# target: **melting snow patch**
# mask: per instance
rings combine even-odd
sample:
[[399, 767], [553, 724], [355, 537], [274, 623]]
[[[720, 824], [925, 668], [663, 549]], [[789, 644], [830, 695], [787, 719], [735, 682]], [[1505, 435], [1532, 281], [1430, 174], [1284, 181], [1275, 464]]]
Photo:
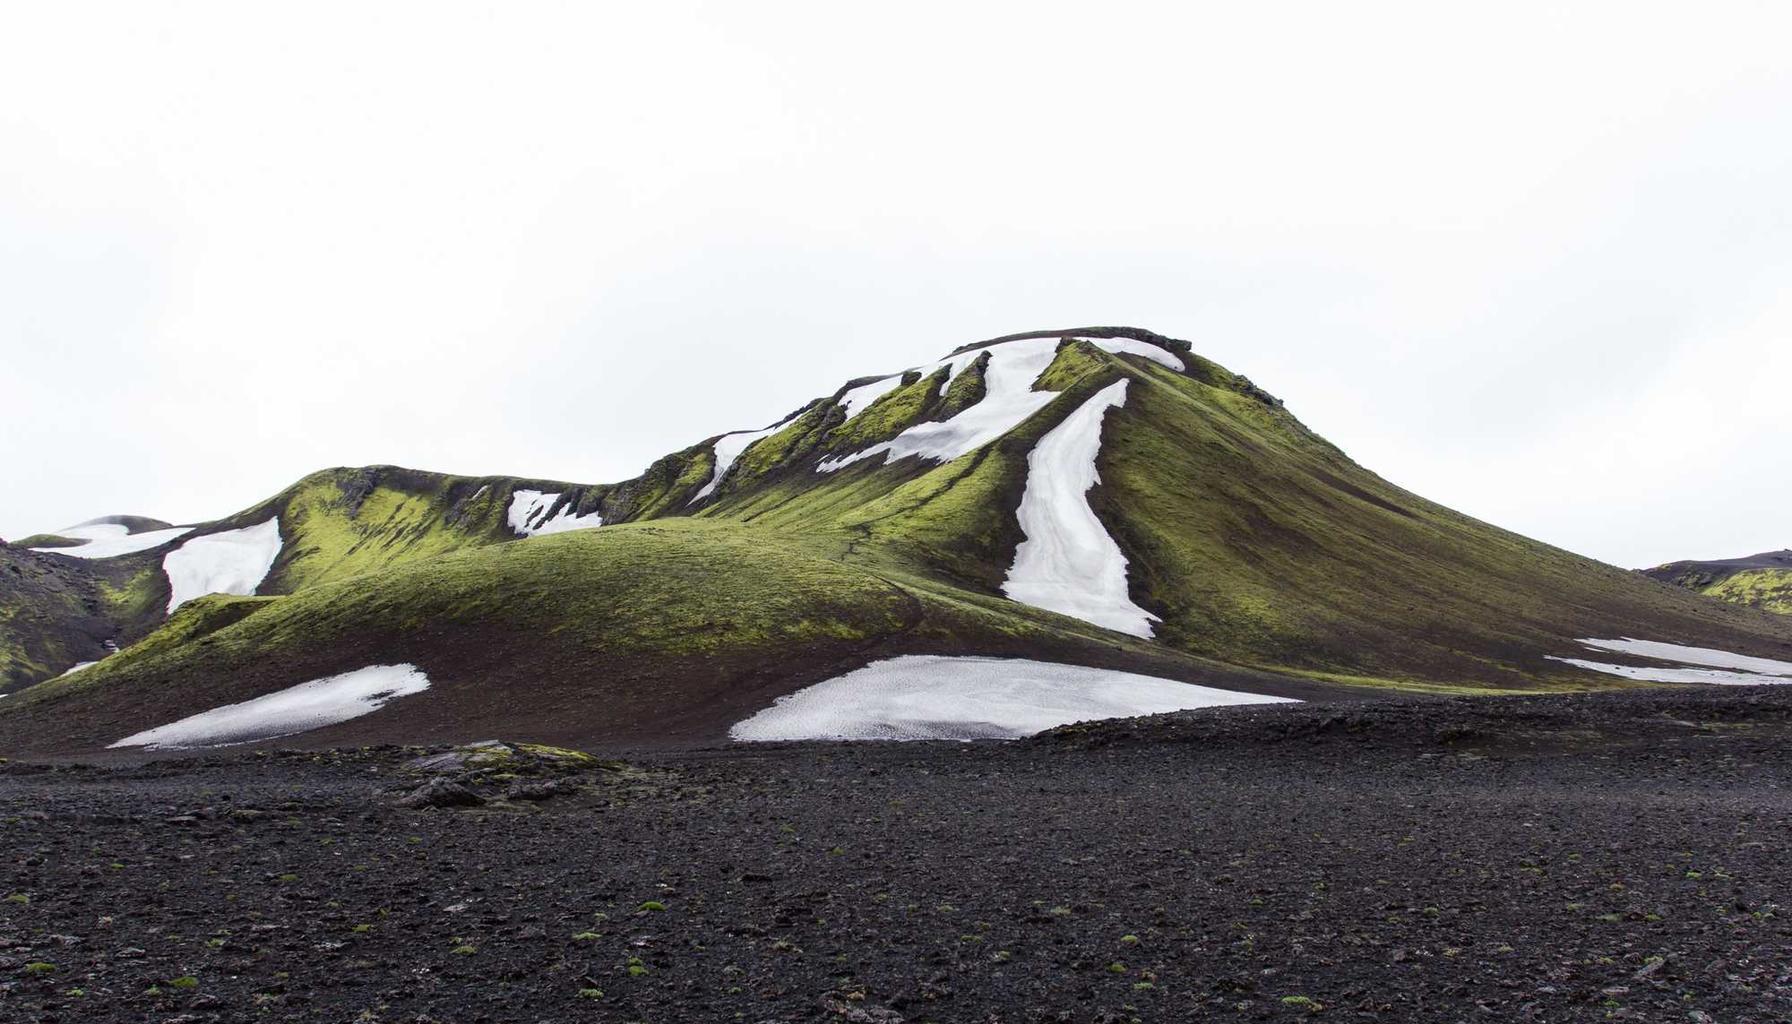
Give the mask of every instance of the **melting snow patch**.
[[171, 586], [170, 613], [189, 600], [210, 594], [252, 595], [266, 577], [283, 545], [276, 517], [254, 526], [201, 536], [187, 541], [163, 557], [163, 567]]
[[1155, 616], [1134, 604], [1129, 597], [1125, 558], [1088, 503], [1087, 492], [1100, 480], [1096, 468], [1102, 422], [1107, 409], [1124, 406], [1128, 381], [1119, 380], [1098, 392], [1042, 437], [1028, 457], [1028, 475], [1017, 517], [1025, 538], [1018, 547], [1002, 591], [1013, 601], [1065, 614], [1107, 628], [1146, 638], [1152, 637]]
[[57, 535], [86, 543], [72, 547], [39, 547], [30, 550], [88, 559], [109, 558], [155, 548], [191, 532], [191, 526], [131, 533], [125, 525], [114, 523], [90, 523], [57, 531]]
[[711, 478], [686, 504], [693, 504], [711, 495], [736, 461], [753, 443], [778, 433], [800, 418], [806, 408], [786, 420], [759, 431], [730, 433], [720, 437], [713, 443], [714, 467]]
[[83, 661], [75, 664], [60, 674], [58, 678], [70, 675], [93, 665], [98, 664], [97, 660], [93, 661]]
[[1592, 650], [1633, 655], [1650, 660], [1673, 663], [1665, 666], [1634, 666], [1603, 663], [1584, 659], [1549, 656], [1550, 659], [1592, 671], [1643, 681], [1671, 683], [1702, 683], [1732, 685], [1755, 685], [1792, 682], [1792, 662], [1742, 655], [1721, 650], [1626, 638], [1609, 640], [1585, 638], [1577, 641]]
[[905, 375], [897, 374], [846, 391], [839, 400], [839, 404], [845, 409], [845, 418], [842, 422], [849, 421], [880, 398], [899, 387]]
[[186, 748], [246, 743], [286, 736], [344, 722], [378, 710], [394, 698], [422, 692], [430, 686], [427, 676], [413, 664], [369, 667], [304, 683], [240, 703], [219, 707], [121, 739], [109, 747]]
[[558, 492], [543, 492], [525, 489], [514, 491], [507, 515], [509, 525], [517, 535], [525, 537], [551, 534], [598, 527], [602, 525], [601, 513], [595, 512], [582, 516], [574, 514], [570, 503], [553, 516], [548, 515], [562, 495]]
[[1180, 358], [1156, 345], [1129, 339], [1086, 339], [1051, 337], [1013, 341], [961, 353], [920, 369], [923, 377], [948, 366], [950, 380], [986, 351], [991, 358], [985, 373], [984, 399], [947, 420], [915, 424], [891, 440], [845, 456], [820, 461], [816, 469], [828, 473], [861, 460], [884, 454], [888, 462], [915, 455], [944, 462], [961, 456], [1002, 436], [1048, 404], [1059, 393], [1033, 390], [1036, 380], [1051, 364], [1061, 341], [1084, 340], [1111, 353], [1140, 355], [1180, 371], [1185, 367]]
[[1139, 674], [1028, 660], [979, 657], [903, 656], [874, 663], [784, 697], [730, 729], [730, 738], [741, 741], [850, 740], [1012, 739], [1084, 720], [1144, 715], [1217, 706], [1292, 702], [1284, 698], [1228, 691]]

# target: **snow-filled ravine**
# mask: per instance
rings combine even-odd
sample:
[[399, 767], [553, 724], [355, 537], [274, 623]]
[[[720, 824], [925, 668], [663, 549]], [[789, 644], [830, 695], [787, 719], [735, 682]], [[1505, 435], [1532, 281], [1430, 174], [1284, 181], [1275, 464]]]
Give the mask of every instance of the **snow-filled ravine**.
[[783, 697], [730, 729], [730, 738], [740, 741], [1002, 739], [1019, 738], [1073, 722], [1221, 706], [1293, 702], [1287, 698], [1229, 691], [1139, 674], [1023, 659], [910, 655], [880, 661]]
[[147, 550], [160, 546], [191, 532], [193, 527], [180, 527], [131, 533], [126, 526], [118, 523], [94, 522], [57, 530], [55, 535], [86, 543], [71, 547], [39, 547], [30, 550], [87, 559], [108, 558]]
[[723, 435], [713, 443], [714, 467], [711, 478], [686, 504], [693, 504], [708, 497], [714, 492], [738, 458], [755, 442], [778, 433], [796, 421], [803, 414], [799, 412], [783, 421], [758, 431], [736, 432]]
[[1059, 392], [1032, 390], [1037, 379], [1051, 365], [1061, 341], [1082, 340], [1111, 353], [1138, 355], [1179, 371], [1185, 369], [1181, 358], [1154, 344], [1128, 339], [1063, 338], [1053, 337], [1017, 340], [968, 351], [917, 369], [925, 378], [945, 366], [949, 373], [941, 389], [986, 351], [991, 358], [984, 376], [985, 392], [982, 400], [947, 420], [915, 424], [892, 439], [845, 456], [824, 460], [816, 468], [826, 473], [881, 454], [889, 461], [914, 456], [941, 461], [952, 460], [999, 438], [1048, 404]]
[[1140, 637], [1151, 638], [1156, 617], [1133, 603], [1127, 590], [1126, 559], [1089, 504], [1086, 493], [1100, 480], [1095, 463], [1100, 450], [1102, 421], [1108, 409], [1124, 406], [1128, 381], [1120, 379], [1092, 396], [1038, 441], [1028, 458], [1028, 474], [1017, 518], [1025, 538], [1018, 547], [1002, 591], [1008, 598]]
[[210, 594], [253, 595], [267, 575], [279, 554], [283, 542], [276, 516], [258, 525], [195, 537], [164, 556], [163, 567], [172, 589], [168, 609], [171, 613], [187, 601]]
[[517, 535], [525, 537], [551, 534], [600, 527], [603, 521], [600, 513], [594, 512], [582, 516], [574, 514], [571, 504], [561, 508], [557, 514], [549, 515], [561, 496], [560, 492], [544, 492], [527, 489], [519, 489], [513, 493], [507, 516], [509, 526]]
[[430, 684], [426, 674], [410, 663], [369, 667], [304, 683], [236, 704], [222, 706], [125, 737], [109, 747], [186, 748], [240, 744], [288, 736], [348, 721], [376, 711], [395, 698], [423, 692]]
[[1792, 662], [1742, 655], [1721, 650], [1630, 638], [1610, 639], [1584, 638], [1576, 641], [1592, 651], [1624, 654], [1668, 664], [1656, 666], [1623, 665], [1580, 658], [1549, 656], [1553, 660], [1592, 671], [1640, 681], [1671, 683], [1700, 683], [1730, 685], [1792, 684]]

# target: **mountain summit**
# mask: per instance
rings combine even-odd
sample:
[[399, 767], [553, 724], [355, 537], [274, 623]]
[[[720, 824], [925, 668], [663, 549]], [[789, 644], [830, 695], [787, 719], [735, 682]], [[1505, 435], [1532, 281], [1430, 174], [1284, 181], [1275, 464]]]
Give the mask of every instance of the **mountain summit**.
[[[266, 716], [273, 701], [307, 743], [462, 740], [501, 734], [561, 743], [714, 743], [785, 696], [871, 668], [880, 693], [930, 708], [945, 699], [911, 658], [992, 658], [969, 684], [986, 688], [1024, 658], [1076, 699], [1141, 675], [1266, 699], [1368, 694], [1384, 689], [1476, 693], [1623, 685], [1626, 678], [1673, 678], [1659, 661], [1753, 674], [1792, 661], [1792, 620], [1723, 604], [1492, 527], [1403, 491], [1354, 463], [1253, 383], [1148, 330], [1108, 327], [1023, 333], [964, 346], [904, 372], [857, 379], [761, 427], [717, 436], [661, 458], [635, 479], [611, 485], [449, 476], [391, 467], [323, 470], [255, 506], [214, 522], [179, 526], [119, 517], [0, 549], [0, 667], [14, 696], [0, 703], [0, 750], [100, 748], [191, 715]], [[1086, 684], [1064, 665], [1108, 673]], [[353, 714], [290, 711], [353, 704]], [[1718, 652], [1719, 662], [1689, 660], [1694, 649]]]

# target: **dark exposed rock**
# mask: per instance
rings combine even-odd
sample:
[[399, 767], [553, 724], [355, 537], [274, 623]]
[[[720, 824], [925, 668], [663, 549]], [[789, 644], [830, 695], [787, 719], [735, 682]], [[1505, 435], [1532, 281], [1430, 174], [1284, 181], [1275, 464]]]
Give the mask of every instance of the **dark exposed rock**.
[[576, 792], [582, 787], [571, 779], [555, 779], [541, 782], [519, 782], [512, 785], [505, 793], [505, 798], [514, 801], [539, 802]]
[[403, 806], [418, 809], [480, 806], [485, 803], [485, 799], [464, 785], [447, 779], [437, 778], [425, 783], [399, 801]]

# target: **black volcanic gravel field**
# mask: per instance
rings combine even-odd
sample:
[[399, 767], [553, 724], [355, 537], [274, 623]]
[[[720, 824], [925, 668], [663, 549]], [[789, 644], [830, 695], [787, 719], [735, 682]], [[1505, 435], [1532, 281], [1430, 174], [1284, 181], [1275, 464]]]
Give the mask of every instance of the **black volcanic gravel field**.
[[749, 747], [581, 766], [525, 753], [485, 766], [407, 767], [419, 752], [252, 753], [138, 765], [0, 765], [0, 1021], [693, 1022], [1537, 1021], [1762, 1022], [1792, 1020], [1792, 802], [1788, 789], [1792, 691], [1715, 689], [1614, 695], [1244, 708], [1076, 728], [1017, 744]]

